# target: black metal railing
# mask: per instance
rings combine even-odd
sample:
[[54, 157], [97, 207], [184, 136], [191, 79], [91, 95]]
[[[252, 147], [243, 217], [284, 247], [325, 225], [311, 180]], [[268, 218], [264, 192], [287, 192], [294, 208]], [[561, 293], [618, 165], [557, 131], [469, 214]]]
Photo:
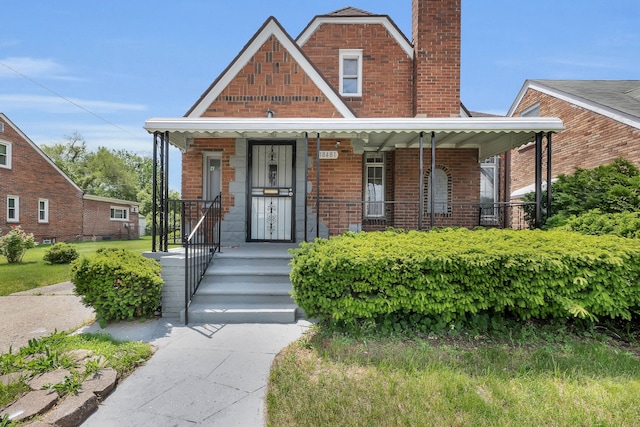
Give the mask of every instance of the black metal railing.
[[398, 201], [373, 202], [350, 200], [343, 200], [321, 199], [319, 205], [320, 213], [317, 219], [321, 237], [340, 235], [346, 231], [373, 231], [394, 228], [410, 230], [427, 230], [433, 227], [461, 227], [472, 228], [477, 226], [503, 228], [514, 228], [518, 229], [527, 228], [523, 206], [530, 203], [514, 203], [506, 202], [489, 204], [468, 202], [435, 202], [433, 218], [427, 205], [423, 211], [423, 216], [419, 219], [419, 202]]
[[[185, 251], [185, 324], [188, 324], [188, 309], [192, 299], [198, 288], [215, 253], [220, 251], [222, 210], [221, 194], [214, 201], [192, 200], [177, 201], [181, 203], [181, 224], [180, 233], [182, 237], [182, 245]], [[199, 219], [195, 219], [199, 213]]]

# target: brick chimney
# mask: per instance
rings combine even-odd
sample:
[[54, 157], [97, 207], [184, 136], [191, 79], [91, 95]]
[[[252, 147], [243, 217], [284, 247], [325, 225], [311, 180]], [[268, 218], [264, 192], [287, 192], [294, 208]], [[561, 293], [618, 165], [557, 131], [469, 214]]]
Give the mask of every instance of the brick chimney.
[[456, 117], [460, 115], [461, 12], [461, 0], [412, 0], [412, 32], [414, 48], [414, 113], [416, 117]]

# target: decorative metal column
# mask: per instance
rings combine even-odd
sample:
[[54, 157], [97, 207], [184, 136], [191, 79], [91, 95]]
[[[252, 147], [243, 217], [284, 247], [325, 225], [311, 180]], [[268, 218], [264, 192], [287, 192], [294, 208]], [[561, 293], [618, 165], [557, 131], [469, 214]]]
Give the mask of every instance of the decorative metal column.
[[424, 157], [423, 148], [423, 132], [420, 132], [419, 139], [419, 196], [418, 219], [418, 230], [422, 230], [422, 226], [424, 211], [424, 168], [423, 161]]
[[535, 135], [535, 205], [535, 228], [541, 228], [542, 222], [542, 204], [541, 206], [542, 198], [542, 141], [543, 135], [541, 131]]
[[308, 134], [306, 131], [304, 134], [305, 141], [304, 156], [305, 154], [304, 173], [304, 234], [303, 241], [307, 242], [308, 238], [308, 225], [307, 221], [308, 217], [308, 201], [307, 197], [308, 181], [308, 164], [309, 152], [308, 154], [309, 144]]
[[552, 209], [552, 188], [551, 190], [552, 179], [552, 133], [548, 132], [546, 136], [547, 138], [547, 200], [547, 209], [545, 222], [551, 215]]
[[320, 228], [320, 150], [321, 146], [320, 133], [317, 134], [316, 151], [317, 164], [316, 171], [316, 238], [320, 238], [320, 232], [319, 234]]
[[430, 230], [435, 226], [435, 181], [436, 159], [436, 143], [435, 132], [431, 131], [431, 163], [430, 186]]
[[168, 223], [169, 219], [168, 210], [168, 186], [169, 162], [169, 131], [164, 132], [156, 131], [153, 135], [154, 140], [153, 155], [153, 180], [152, 197], [153, 201], [152, 216], [152, 251], [168, 251]]

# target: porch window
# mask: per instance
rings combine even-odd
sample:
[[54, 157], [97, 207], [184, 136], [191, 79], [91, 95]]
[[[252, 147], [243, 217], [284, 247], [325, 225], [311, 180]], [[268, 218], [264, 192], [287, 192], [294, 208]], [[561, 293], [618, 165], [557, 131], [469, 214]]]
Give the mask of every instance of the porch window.
[[7, 198], [7, 222], [19, 222], [19, 197], [10, 195]]
[[340, 56], [339, 70], [340, 80], [340, 94], [347, 96], [362, 96], [362, 50], [340, 50], [339, 56]]
[[49, 221], [48, 215], [49, 213], [49, 201], [46, 199], [39, 199], [38, 206], [38, 222], [41, 223], [48, 223]]
[[[439, 215], [451, 215], [452, 211], [451, 203], [452, 183], [450, 172], [441, 167], [436, 167], [434, 174], [434, 182], [435, 186], [434, 197], [434, 214]], [[426, 175], [425, 195], [424, 199], [426, 204], [424, 213], [431, 214], [431, 171], [428, 171]]]
[[495, 156], [481, 162], [480, 193], [481, 208], [482, 208], [481, 214], [483, 218], [488, 219], [496, 218], [498, 213], [495, 208], [495, 204], [498, 200], [498, 189], [499, 175], [498, 177], [499, 156]]
[[384, 195], [384, 170], [385, 160], [384, 153], [365, 153], [365, 177], [366, 181], [365, 204], [365, 218], [381, 218], [385, 216]]

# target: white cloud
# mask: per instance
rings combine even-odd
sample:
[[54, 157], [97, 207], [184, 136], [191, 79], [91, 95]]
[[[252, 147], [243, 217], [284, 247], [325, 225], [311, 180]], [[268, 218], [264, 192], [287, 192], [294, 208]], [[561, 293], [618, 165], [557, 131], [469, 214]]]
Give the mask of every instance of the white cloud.
[[22, 94], [0, 94], [0, 105], [3, 104], [10, 106], [12, 110], [23, 109], [54, 114], [65, 114], [74, 113], [84, 110], [88, 110], [92, 113], [97, 114], [101, 114], [138, 111], [146, 111], [147, 107], [142, 104], [112, 102], [92, 100], [85, 100], [73, 98], [65, 98], [53, 96]]
[[22, 77], [26, 76], [32, 78], [38, 77], [59, 78], [71, 78], [65, 77], [66, 71], [64, 67], [52, 59], [39, 59], [28, 57], [9, 57], [0, 60], [0, 78], [7, 78]]

